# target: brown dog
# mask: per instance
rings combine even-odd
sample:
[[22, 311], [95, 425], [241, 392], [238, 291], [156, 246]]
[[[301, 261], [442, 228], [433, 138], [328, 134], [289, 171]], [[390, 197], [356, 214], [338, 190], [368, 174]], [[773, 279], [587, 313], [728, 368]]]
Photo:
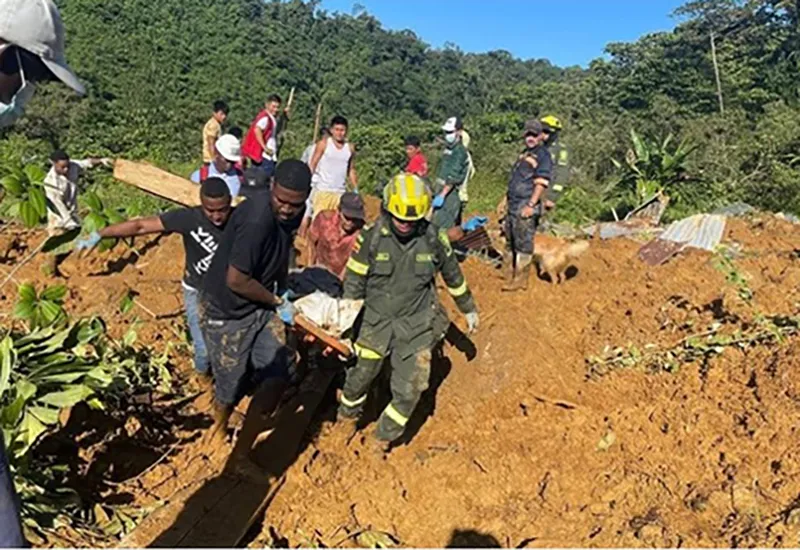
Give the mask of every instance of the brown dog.
[[575, 260], [588, 250], [590, 245], [588, 241], [567, 242], [562, 239], [541, 234], [535, 235], [534, 257], [538, 264], [541, 273], [546, 273], [549, 277], [552, 283], [559, 284], [562, 282], [564, 273], [571, 264], [571, 260]]

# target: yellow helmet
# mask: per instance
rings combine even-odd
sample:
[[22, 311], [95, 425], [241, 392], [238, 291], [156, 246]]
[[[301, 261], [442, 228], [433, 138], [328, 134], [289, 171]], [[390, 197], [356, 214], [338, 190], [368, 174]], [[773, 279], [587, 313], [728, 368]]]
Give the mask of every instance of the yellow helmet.
[[556, 131], [560, 131], [563, 127], [561, 121], [556, 117], [552, 115], [548, 115], [541, 118], [540, 122], [545, 125]]
[[416, 175], [408, 173], [399, 173], [385, 187], [383, 193], [383, 206], [394, 217], [404, 221], [416, 221], [425, 217], [431, 206], [432, 201], [430, 191], [426, 183]]

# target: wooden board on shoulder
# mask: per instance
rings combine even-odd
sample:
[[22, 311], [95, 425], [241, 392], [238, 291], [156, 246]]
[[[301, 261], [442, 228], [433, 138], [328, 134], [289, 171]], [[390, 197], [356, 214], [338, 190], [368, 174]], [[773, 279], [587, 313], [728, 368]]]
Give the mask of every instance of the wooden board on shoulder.
[[164, 199], [186, 206], [200, 206], [199, 186], [187, 179], [175, 175], [147, 163], [130, 161], [122, 159], [116, 159], [114, 166], [114, 178]]

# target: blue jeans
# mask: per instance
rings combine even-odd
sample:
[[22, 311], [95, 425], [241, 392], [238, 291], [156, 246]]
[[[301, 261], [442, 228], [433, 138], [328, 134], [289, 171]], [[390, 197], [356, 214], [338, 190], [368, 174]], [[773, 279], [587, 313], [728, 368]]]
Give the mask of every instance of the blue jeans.
[[22, 535], [19, 514], [18, 501], [9, 467], [4, 445], [2, 432], [0, 432], [0, 548], [18, 548], [27, 545]]
[[201, 374], [208, 374], [209, 370], [209, 364], [206, 346], [201, 327], [201, 323], [199, 311], [199, 293], [197, 290], [188, 288], [183, 285], [184, 293], [184, 299], [186, 315], [186, 319], [193, 345], [195, 370]]

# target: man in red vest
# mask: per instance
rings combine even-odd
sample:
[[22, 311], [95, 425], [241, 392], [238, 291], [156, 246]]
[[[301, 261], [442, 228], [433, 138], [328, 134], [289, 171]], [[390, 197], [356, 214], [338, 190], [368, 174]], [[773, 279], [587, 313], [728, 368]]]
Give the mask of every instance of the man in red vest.
[[259, 113], [253, 121], [250, 127], [242, 145], [242, 154], [255, 166], [261, 168], [271, 178], [277, 162], [277, 144], [278, 122], [277, 117], [282, 101], [278, 95], [272, 94], [266, 101], [264, 110]]

